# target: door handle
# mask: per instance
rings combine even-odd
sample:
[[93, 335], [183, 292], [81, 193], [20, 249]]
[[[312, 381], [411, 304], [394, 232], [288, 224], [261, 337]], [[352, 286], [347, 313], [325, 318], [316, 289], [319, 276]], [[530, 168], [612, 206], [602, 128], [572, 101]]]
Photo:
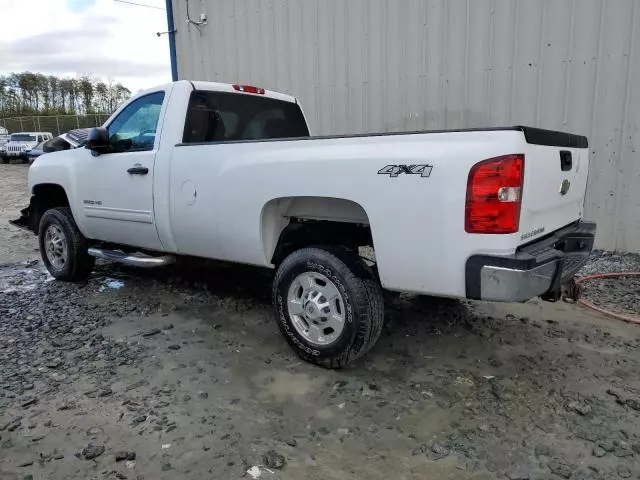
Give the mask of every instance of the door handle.
[[569, 151], [560, 151], [560, 156], [561, 170], [564, 171], [569, 171], [571, 170], [573, 165], [572, 158], [572, 153]]
[[149, 170], [148, 168], [140, 166], [135, 166], [133, 167], [128, 169], [127, 172], [132, 175], [144, 175], [148, 174]]

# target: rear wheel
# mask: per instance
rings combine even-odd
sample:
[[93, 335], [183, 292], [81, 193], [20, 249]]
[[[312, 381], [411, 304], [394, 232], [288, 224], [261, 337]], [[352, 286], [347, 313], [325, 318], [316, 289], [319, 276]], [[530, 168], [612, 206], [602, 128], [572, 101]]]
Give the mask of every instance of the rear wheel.
[[68, 281], [83, 281], [90, 275], [95, 263], [95, 259], [88, 255], [88, 245], [86, 240], [79, 231], [69, 208], [61, 207], [47, 210], [41, 218], [38, 231], [40, 251], [44, 264], [51, 275], [57, 279]]
[[341, 368], [365, 354], [375, 345], [381, 333], [384, 316], [382, 294], [378, 282], [371, 277], [359, 258], [339, 250], [318, 248], [306, 248], [297, 251], [288, 256], [279, 267], [273, 284], [273, 298], [280, 329], [288, 342], [304, 360], [329, 368]]

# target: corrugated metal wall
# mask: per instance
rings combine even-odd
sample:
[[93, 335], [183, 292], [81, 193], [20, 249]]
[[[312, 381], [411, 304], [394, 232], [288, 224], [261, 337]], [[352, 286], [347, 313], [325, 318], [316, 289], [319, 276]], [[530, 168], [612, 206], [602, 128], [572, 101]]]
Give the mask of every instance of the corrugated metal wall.
[[586, 208], [588, 217], [599, 222], [599, 247], [640, 252], [640, 157], [637, 151], [640, 125], [640, 0], [188, 0], [191, 17], [197, 19], [205, 11], [210, 23], [200, 27], [185, 24], [187, 0], [173, 0], [180, 78], [250, 83], [299, 96], [314, 134], [330, 134], [494, 126], [523, 124], [587, 134], [591, 142], [592, 164]]

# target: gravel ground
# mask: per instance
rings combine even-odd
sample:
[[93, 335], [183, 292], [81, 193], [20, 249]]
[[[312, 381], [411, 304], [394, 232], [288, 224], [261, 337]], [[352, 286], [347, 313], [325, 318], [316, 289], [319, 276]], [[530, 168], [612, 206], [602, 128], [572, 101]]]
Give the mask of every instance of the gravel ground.
[[588, 263], [580, 270], [580, 275], [585, 275], [601, 273], [630, 272], [640, 272], [640, 255], [631, 253], [623, 254], [609, 252], [598, 250], [593, 252]]
[[[534, 301], [520, 305], [500, 305], [398, 296], [386, 307], [389, 324], [377, 346], [364, 360], [341, 372], [325, 371], [297, 360], [278, 333], [269, 302], [269, 272], [226, 266], [139, 271], [115, 265], [100, 265], [87, 284], [75, 285], [52, 281], [35, 257], [35, 239], [4, 226], [0, 226], [0, 479], [170, 479], [235, 478], [340, 480], [345, 479], [599, 479], [640, 478], [640, 328], [593, 314], [575, 305]], [[4, 220], [25, 201], [26, 166], [2, 165], [0, 208]]]
[[[640, 276], [609, 279], [595, 279], [584, 283], [584, 296], [598, 306], [614, 313], [620, 313], [626, 315], [640, 316]], [[588, 264], [581, 270], [580, 275], [587, 275], [601, 273], [636, 272], [640, 272], [640, 255], [634, 254], [614, 254], [609, 252], [597, 251], [592, 256]]]

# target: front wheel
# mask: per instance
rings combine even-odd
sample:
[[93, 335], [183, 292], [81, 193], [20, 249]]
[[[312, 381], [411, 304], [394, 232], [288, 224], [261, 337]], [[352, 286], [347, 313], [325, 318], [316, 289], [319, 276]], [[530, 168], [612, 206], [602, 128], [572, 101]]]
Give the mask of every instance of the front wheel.
[[56, 279], [73, 282], [85, 280], [90, 274], [94, 267], [95, 259], [88, 255], [88, 245], [86, 240], [80, 232], [69, 208], [54, 208], [46, 211], [40, 220], [38, 233], [40, 250], [43, 261], [50, 274]]
[[300, 357], [307, 361], [329, 368], [341, 368], [365, 354], [379, 340], [384, 318], [384, 309], [381, 289], [377, 281], [373, 280], [359, 258], [338, 250], [317, 248], [306, 248], [297, 251], [288, 256], [279, 267], [273, 284], [273, 298], [280, 329], [288, 342]]

